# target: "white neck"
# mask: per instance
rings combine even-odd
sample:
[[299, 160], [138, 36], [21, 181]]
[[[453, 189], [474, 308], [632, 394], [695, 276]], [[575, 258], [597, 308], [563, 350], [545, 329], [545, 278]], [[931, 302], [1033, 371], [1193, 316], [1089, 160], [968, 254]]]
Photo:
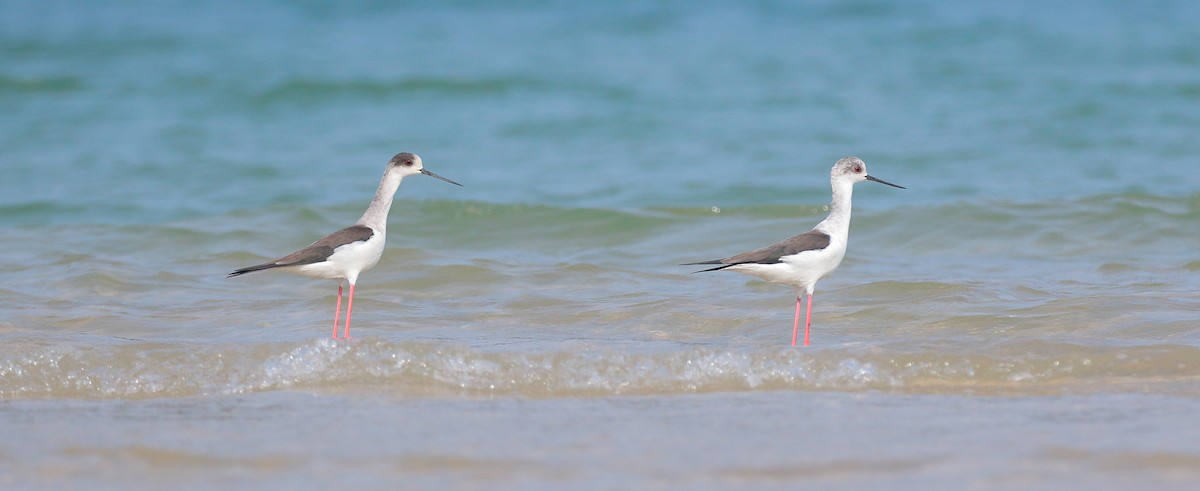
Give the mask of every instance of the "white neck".
[[830, 234], [847, 234], [851, 217], [853, 182], [846, 180], [833, 180], [832, 185], [832, 200], [828, 217], [815, 228]]
[[395, 194], [403, 178], [398, 172], [385, 172], [373, 199], [365, 212], [356, 224], [368, 226], [382, 234], [386, 232], [387, 218]]

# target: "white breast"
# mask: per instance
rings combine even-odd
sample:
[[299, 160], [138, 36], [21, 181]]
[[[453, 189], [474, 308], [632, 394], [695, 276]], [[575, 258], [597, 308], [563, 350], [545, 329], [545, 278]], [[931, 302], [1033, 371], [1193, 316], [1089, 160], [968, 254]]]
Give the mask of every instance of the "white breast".
[[836, 269], [844, 256], [846, 248], [844, 244], [832, 244], [824, 249], [820, 250], [802, 252], [791, 256], [784, 256], [781, 263], [767, 264], [742, 264], [730, 267], [729, 270], [756, 276], [768, 282], [791, 286], [800, 290], [810, 291], [819, 279]]
[[295, 269], [298, 273], [313, 277], [333, 279], [345, 279], [352, 284], [356, 282], [358, 274], [371, 268], [377, 264], [384, 250], [385, 238], [384, 234], [378, 232], [366, 241], [353, 243], [341, 246], [335, 249], [333, 254], [326, 261], [302, 266]]

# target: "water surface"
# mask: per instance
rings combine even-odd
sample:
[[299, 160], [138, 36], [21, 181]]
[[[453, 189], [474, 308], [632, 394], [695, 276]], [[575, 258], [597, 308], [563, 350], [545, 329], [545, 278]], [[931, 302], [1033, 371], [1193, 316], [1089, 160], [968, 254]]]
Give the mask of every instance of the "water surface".
[[[0, 485], [22, 489], [431, 487], [454, 488], [883, 488], [1193, 489], [1200, 480], [1196, 411], [1200, 390], [1200, 175], [1195, 171], [1200, 95], [1200, 8], [1188, 2], [1017, 2], [989, 6], [930, 2], [737, 2], [325, 5], [268, 1], [219, 6], [188, 3], [3, 2], [0, 12], [0, 367]], [[849, 252], [840, 269], [817, 285], [812, 348], [790, 348], [791, 291], [732, 273], [691, 274], [681, 263], [731, 255], [807, 230], [827, 213], [830, 166], [846, 154], [863, 157], [874, 175], [910, 189], [857, 185]], [[462, 189], [419, 176], [404, 180], [393, 208], [385, 257], [358, 283], [352, 342], [328, 340], [336, 284], [277, 272], [225, 279], [226, 272], [301, 248], [360, 216], [390, 155], [419, 152], [430, 169], [466, 185]]]

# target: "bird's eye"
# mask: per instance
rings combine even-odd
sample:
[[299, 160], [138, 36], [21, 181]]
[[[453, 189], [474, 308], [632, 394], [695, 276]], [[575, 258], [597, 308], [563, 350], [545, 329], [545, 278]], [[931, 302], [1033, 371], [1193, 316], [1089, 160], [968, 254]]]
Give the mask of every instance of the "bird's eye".
[[857, 165], [853, 167], [853, 172], [856, 173], [860, 173], [863, 171], [862, 166], [859, 166]]
[[403, 164], [404, 166], [409, 167], [413, 166], [414, 162], [411, 160], [407, 160], [403, 162]]

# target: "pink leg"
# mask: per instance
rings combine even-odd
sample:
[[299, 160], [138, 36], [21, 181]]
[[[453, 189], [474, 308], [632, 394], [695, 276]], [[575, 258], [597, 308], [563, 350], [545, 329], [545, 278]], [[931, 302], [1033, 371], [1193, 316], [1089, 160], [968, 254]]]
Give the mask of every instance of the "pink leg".
[[807, 294], [807, 304], [806, 323], [804, 341], [804, 346], [809, 346], [809, 338], [811, 322], [812, 300], [812, 294]]
[[355, 286], [352, 282], [350, 286], [347, 310], [347, 314], [343, 337], [346, 339], [350, 338], [349, 334], [352, 314], [353, 301], [354, 297]]
[[342, 286], [343, 285], [339, 284], [337, 303], [335, 310], [335, 316], [333, 328], [332, 338], [337, 340], [338, 336], [338, 325], [340, 314], [340, 309], [342, 298]]
[[796, 306], [794, 318], [794, 325], [793, 336], [791, 345], [795, 346], [797, 341], [798, 333], [799, 320], [800, 310], [801, 301], [799, 296], [797, 296], [796, 301]]

